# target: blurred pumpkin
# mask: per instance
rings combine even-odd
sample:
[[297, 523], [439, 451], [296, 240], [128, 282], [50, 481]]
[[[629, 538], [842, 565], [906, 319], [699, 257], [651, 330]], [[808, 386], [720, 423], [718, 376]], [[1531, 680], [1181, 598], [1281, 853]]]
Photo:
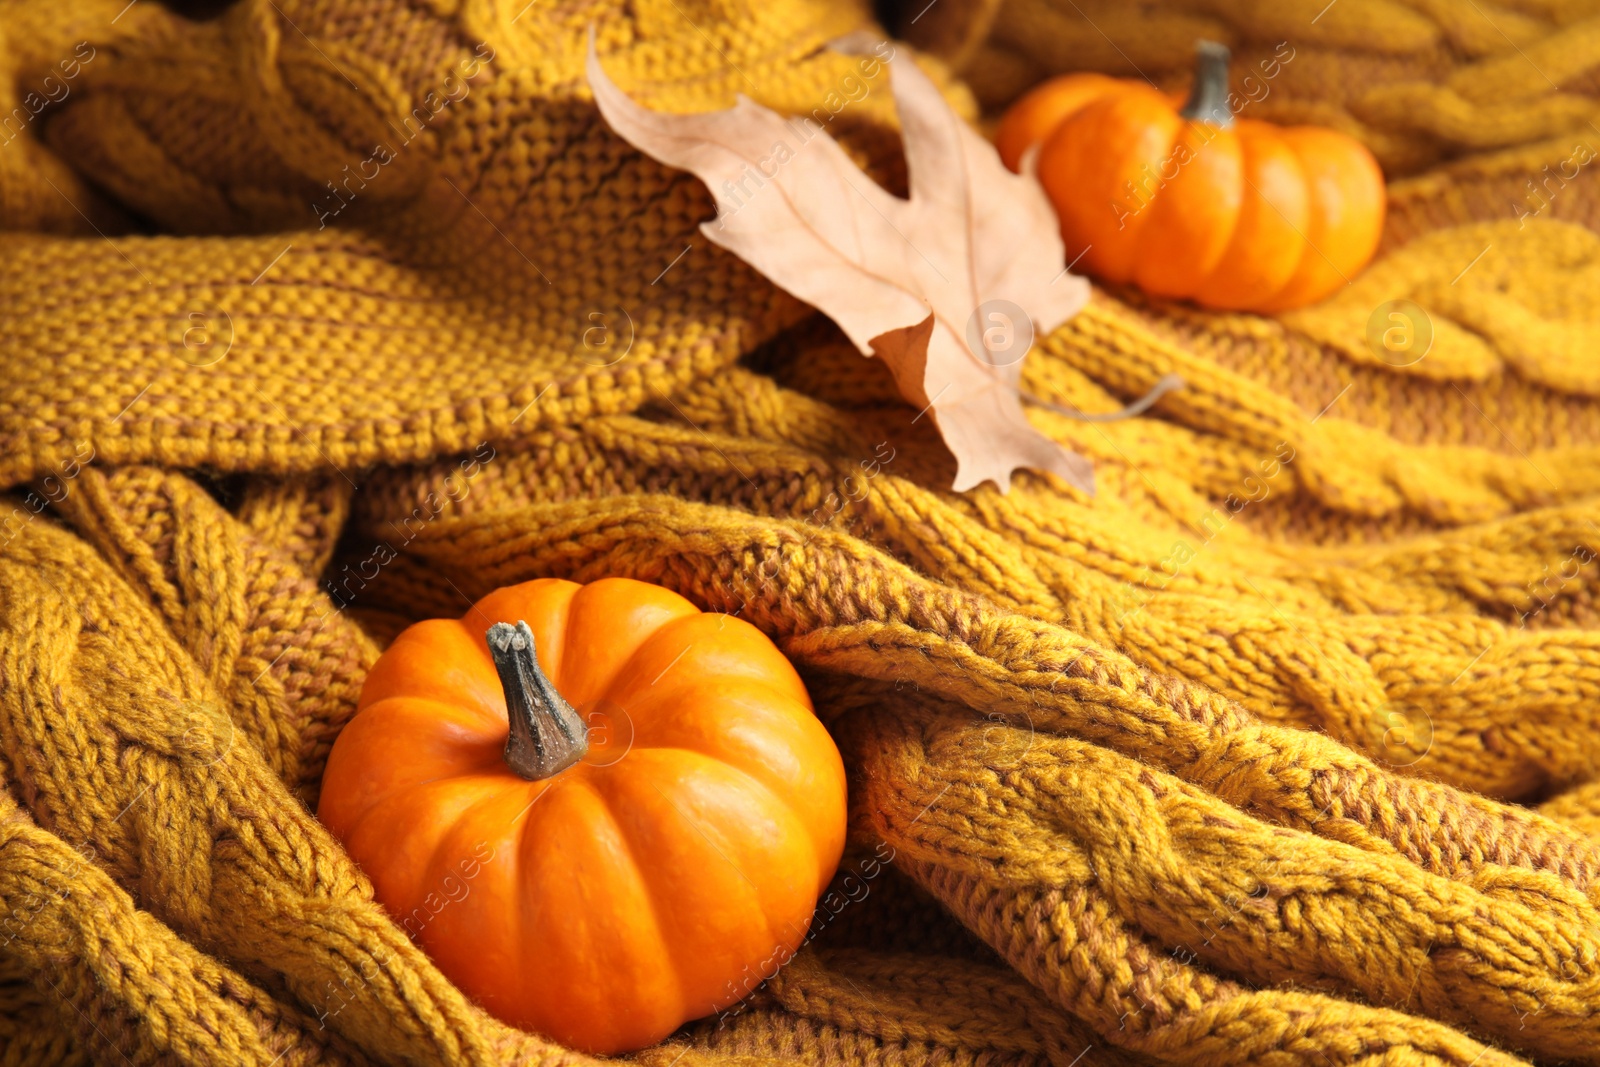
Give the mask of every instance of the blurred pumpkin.
[[1386, 209], [1386, 189], [1377, 163], [1365, 145], [1338, 131], [1309, 126], [1283, 127], [1234, 117], [1229, 101], [1227, 48], [1214, 42], [1200, 43], [1194, 86], [1182, 108], [1147, 82], [1073, 73], [1045, 82], [1012, 105], [997, 130], [996, 145], [1008, 167], [1019, 171], [1026, 151], [1037, 144], [1036, 172], [1058, 215], [1069, 261], [1108, 282], [1134, 284], [1155, 296], [1185, 298], [1212, 308], [1269, 312], [1310, 305], [1335, 292], [1365, 266], [1377, 248]]
[[377, 897], [456, 985], [500, 1019], [585, 1051], [610, 1054], [656, 1044], [683, 1023], [738, 1001], [802, 943], [818, 897], [837, 867], [845, 836], [845, 777], [840, 757], [792, 666], [763, 634], [739, 618], [706, 613], [667, 589], [625, 578], [587, 584], [542, 579], [498, 590], [477, 603], [464, 618], [421, 621], [401, 633], [368, 673], [354, 717], [339, 735], [327, 763], [318, 812], [373, 882]]

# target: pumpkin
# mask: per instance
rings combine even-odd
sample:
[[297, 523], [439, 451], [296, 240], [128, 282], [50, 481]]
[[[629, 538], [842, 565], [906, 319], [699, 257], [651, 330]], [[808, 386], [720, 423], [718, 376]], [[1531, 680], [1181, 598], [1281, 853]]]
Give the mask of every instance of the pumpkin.
[[1269, 312], [1304, 306], [1325, 298], [1359, 273], [1376, 250], [1385, 214], [1386, 192], [1380, 168], [1365, 145], [1337, 131], [1309, 126], [1281, 127], [1234, 117], [1228, 89], [1228, 49], [1211, 41], [1200, 43], [1194, 86], [1182, 107], [1149, 84], [1094, 74], [1069, 74], [1043, 83], [1009, 108], [996, 133], [996, 145], [1008, 167], [1019, 171], [1028, 148], [1039, 144], [1035, 170], [1058, 215], [1069, 264], [1080, 260], [1088, 272], [1112, 283], [1131, 283], [1156, 296], [1188, 299], [1212, 308]]
[[668, 589], [612, 577], [585, 585], [559, 580], [534, 580], [490, 593], [461, 618], [421, 621], [397, 636], [366, 677], [355, 715], [338, 736], [326, 766], [318, 812], [371, 880], [378, 900], [457, 986], [500, 1019], [591, 1053], [618, 1053], [656, 1043], [686, 1021], [717, 1011], [748, 993], [802, 943], [818, 898], [838, 865], [845, 837], [845, 778], [840, 756], [791, 664], [759, 630], [735, 617], [705, 613]]

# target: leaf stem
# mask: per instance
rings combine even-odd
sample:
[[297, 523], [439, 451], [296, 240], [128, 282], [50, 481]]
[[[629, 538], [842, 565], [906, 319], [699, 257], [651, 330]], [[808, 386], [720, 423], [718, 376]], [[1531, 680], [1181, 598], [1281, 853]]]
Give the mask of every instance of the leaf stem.
[[1096, 423], [1118, 421], [1141, 415], [1167, 393], [1183, 387], [1186, 383], [1180, 375], [1169, 373], [1157, 381], [1143, 396], [1120, 410], [1106, 413], [1088, 413], [1044, 399], [1019, 388], [1017, 392], [1021, 400], [1071, 418]]

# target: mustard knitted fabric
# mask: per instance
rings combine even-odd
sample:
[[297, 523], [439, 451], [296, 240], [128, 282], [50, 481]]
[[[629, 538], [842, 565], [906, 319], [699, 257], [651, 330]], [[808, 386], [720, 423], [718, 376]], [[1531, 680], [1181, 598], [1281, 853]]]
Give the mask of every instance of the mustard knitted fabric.
[[[826, 43], [873, 22], [864, 5], [816, 0], [245, 0], [176, 12], [146, 0], [0, 1], [0, 774], [0, 1062], [8, 1064], [580, 1064], [590, 1059], [499, 1023], [456, 991], [373, 899], [371, 885], [312, 815], [327, 753], [382, 646], [411, 619], [454, 614], [494, 587], [539, 576], [644, 578], [757, 624], [799, 665], [851, 771], [851, 845], [799, 954], [754, 977], [751, 997], [631, 1058], [649, 1067], [769, 1063], [1333, 1065], [1600, 1063], [1600, 272], [1600, 21], [1587, 0], [1166, 1], [940, 0], [887, 11], [959, 110], [975, 119], [1053, 70], [1095, 68], [1176, 83], [1198, 35], [1232, 42], [1260, 117], [1337, 124], [1368, 141], [1393, 179], [1381, 258], [1328, 303], [1276, 318], [1213, 314], [1105, 290], [1029, 356], [1026, 388], [1060, 405], [1110, 412], [1172, 372], [1187, 383], [1137, 420], [1092, 424], [1030, 409], [1035, 426], [1096, 462], [1097, 498], [1033, 473], [960, 495], [938, 434], [832, 326], [702, 239], [713, 202], [697, 181], [632, 153], [597, 118], [581, 76], [589, 26], [610, 74], [636, 98], [667, 111], [726, 107], [740, 92], [779, 111], [818, 115], [875, 179], [904, 190], [887, 88]], [[1375, 309], [1403, 299], [1423, 308], [1432, 346], [1420, 360], [1389, 359], [1368, 341]]]

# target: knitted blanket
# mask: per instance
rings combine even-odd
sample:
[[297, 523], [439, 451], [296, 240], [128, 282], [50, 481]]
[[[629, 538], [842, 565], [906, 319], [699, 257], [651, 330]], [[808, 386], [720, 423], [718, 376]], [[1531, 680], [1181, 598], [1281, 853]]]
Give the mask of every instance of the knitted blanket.
[[[879, 9], [966, 115], [977, 119], [1051, 71], [1094, 68], [1178, 85], [1196, 37], [1229, 41], [1242, 69], [1291, 53], [1249, 96], [1254, 117], [1340, 126], [1369, 143], [1393, 181], [1380, 259], [1328, 303], [1277, 318], [1215, 314], [1104, 290], [1028, 357], [1027, 390], [1088, 412], [1114, 411], [1171, 372], [1188, 383], [1138, 419], [1097, 424], [1030, 409], [1035, 426], [1096, 463], [1097, 498], [1038, 474], [956, 495], [938, 434], [833, 327], [699, 235], [713, 201], [698, 181], [631, 152], [597, 117], [581, 73], [588, 27], [617, 84], [661, 111], [722, 108], [741, 93], [775, 110], [817, 116], [872, 176], [904, 191], [889, 93], [826, 43], [874, 20], [862, 4], [813, 0], [242, 0], [232, 5], [5, 0], [0, 13], [0, 712], [0, 1062], [142, 1064], [582, 1063], [589, 1059], [499, 1023], [456, 990], [373, 899], [371, 885], [312, 814], [324, 761], [380, 648], [411, 619], [457, 614], [494, 587], [539, 576], [643, 578], [755, 623], [799, 666], [851, 772], [851, 845], [801, 952], [750, 978], [751, 996], [634, 1058], [653, 1067], [746, 1063], [1456, 1065], [1600, 1061], [1600, 321], [1599, 5], [1591, 0], [1165, 0], [942, 0]], [[1432, 344], [1420, 360], [1386, 360], [1369, 340], [1376, 309], [1413, 300]]]

